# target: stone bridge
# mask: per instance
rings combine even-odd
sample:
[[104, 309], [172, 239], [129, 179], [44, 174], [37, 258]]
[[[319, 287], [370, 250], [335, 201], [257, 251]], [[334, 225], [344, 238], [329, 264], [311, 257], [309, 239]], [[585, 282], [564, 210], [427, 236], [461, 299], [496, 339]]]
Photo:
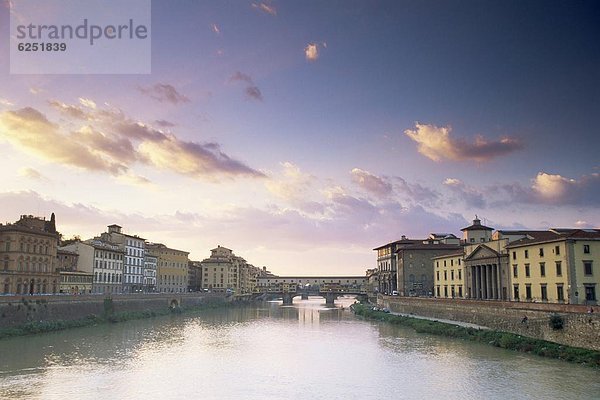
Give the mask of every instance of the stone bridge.
[[327, 306], [333, 306], [338, 297], [348, 295], [354, 295], [360, 300], [366, 300], [368, 296], [365, 290], [354, 290], [350, 289], [348, 290], [315, 290], [285, 291], [265, 291], [254, 296], [257, 297], [262, 296], [266, 294], [282, 298], [283, 302], [283, 305], [292, 305], [294, 297], [301, 296], [301, 300], [308, 300], [308, 296], [319, 296], [325, 298]]

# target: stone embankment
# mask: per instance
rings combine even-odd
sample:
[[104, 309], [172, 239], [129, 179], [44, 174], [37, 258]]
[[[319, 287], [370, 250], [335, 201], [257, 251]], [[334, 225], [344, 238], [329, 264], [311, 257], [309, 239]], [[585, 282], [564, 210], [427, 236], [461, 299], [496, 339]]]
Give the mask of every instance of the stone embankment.
[[111, 296], [99, 295], [71, 296], [54, 295], [50, 296], [0, 296], [0, 329], [18, 327], [30, 323], [43, 323], [61, 321], [72, 321], [116, 314], [142, 312], [158, 312], [170, 309], [189, 308], [199, 307], [204, 305], [224, 303], [233, 300], [222, 295], [207, 293], [177, 293], [173, 294], [149, 294], [115, 295]]
[[[422, 316], [437, 319], [441, 319], [464, 322], [483, 326], [498, 331], [507, 332], [570, 346], [595, 350], [600, 350], [600, 306], [593, 314], [588, 313], [589, 307], [574, 305], [488, 301], [482, 301], [455, 299], [441, 299], [389, 296], [378, 296], [378, 302], [380, 306], [389, 308], [392, 312]], [[551, 323], [551, 316], [556, 322], [558, 315], [563, 327], [558, 329], [556, 323]]]

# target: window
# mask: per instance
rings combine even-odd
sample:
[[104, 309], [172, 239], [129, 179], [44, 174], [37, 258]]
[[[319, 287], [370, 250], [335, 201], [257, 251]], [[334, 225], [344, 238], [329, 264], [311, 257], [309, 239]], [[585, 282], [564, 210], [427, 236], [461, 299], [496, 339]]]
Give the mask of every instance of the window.
[[461, 274], [462, 276], [461, 271], [459, 268], [458, 273], [458, 279], [461, 280], [462, 279]]
[[526, 298], [527, 300], [531, 300], [532, 298], [531, 285], [526, 285]]
[[556, 264], [556, 275], [560, 277], [561, 275], [562, 277], [562, 266], [561, 261], [557, 261]]
[[514, 300], [519, 300], [519, 285], [514, 285], [513, 290], [513, 294]]
[[540, 248], [539, 251], [539, 255], [540, 257], [544, 257], [544, 248]]
[[541, 277], [545, 277], [545, 264], [546, 263], [542, 262], [540, 264], [540, 275]]
[[516, 251], [514, 251], [513, 250], [512, 255], [513, 260], [516, 260]]
[[528, 250], [524, 250], [524, 258], [526, 258], [527, 260], [528, 256]]
[[547, 301], [548, 299], [547, 292], [547, 288], [546, 284], [542, 284], [540, 288], [541, 288], [541, 295], [542, 301]]
[[588, 245], [583, 245], [583, 252], [586, 254], [590, 254], [590, 246]]
[[589, 301], [596, 301], [595, 286], [593, 285], [585, 285], [585, 292], [586, 300]]
[[561, 284], [557, 285], [557, 300], [560, 301], [564, 301], [564, 291], [563, 286], [564, 285]]
[[440, 279], [440, 275], [438, 270], [436, 273], [436, 280], [439, 281]]
[[555, 246], [555, 253], [556, 255], [560, 255], [560, 246], [556, 245], [558, 246]]
[[451, 280], [454, 280], [454, 270], [451, 270]]
[[529, 264], [525, 264], [525, 275], [526, 277], [530, 277], [530, 266]]
[[589, 276], [591, 276], [593, 273], [592, 265], [592, 261], [584, 261], [584, 275]]
[[514, 264], [516, 265], [513, 265], [513, 277], [516, 278], [518, 277], [518, 265]]
[[444, 271], [444, 280], [447, 280], [447, 271]]

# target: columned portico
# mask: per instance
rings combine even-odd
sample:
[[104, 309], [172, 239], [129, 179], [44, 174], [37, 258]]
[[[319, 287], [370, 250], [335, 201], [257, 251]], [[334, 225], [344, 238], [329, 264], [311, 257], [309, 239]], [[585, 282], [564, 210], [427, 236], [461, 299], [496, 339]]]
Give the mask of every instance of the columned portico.
[[503, 273], [503, 268], [507, 268], [508, 263], [507, 256], [496, 251], [488, 247], [482, 243], [465, 258], [465, 268], [470, 277], [466, 281], [467, 288], [466, 292], [470, 298], [485, 300], [502, 300], [503, 287], [507, 287], [508, 283], [503, 281], [508, 276], [506, 272]]

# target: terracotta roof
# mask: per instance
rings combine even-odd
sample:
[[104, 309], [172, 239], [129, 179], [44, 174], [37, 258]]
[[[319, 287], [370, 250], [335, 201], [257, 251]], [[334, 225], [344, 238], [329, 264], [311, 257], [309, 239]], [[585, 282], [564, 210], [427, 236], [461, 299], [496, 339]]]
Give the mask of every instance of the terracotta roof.
[[568, 239], [575, 240], [579, 239], [582, 240], [600, 240], [600, 229], [553, 229], [548, 231], [540, 231], [530, 232], [527, 237], [513, 242], [506, 247], [509, 248], [524, 246], [539, 243], [559, 241]]

